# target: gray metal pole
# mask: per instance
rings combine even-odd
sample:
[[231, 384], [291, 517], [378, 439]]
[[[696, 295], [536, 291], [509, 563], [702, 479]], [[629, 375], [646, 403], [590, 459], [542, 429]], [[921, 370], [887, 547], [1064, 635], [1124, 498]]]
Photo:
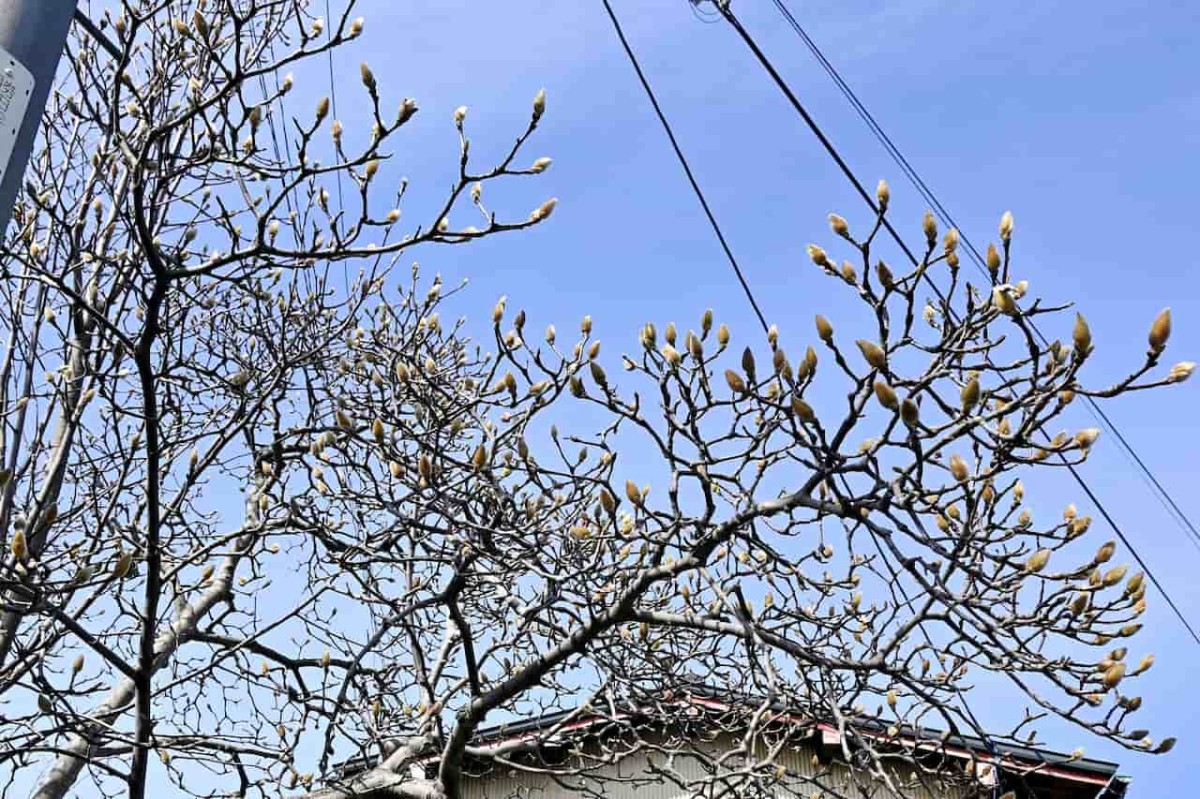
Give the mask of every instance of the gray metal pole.
[[[58, 64], [65, 46], [69, 25], [78, 0], [0, 0], [0, 92], [0, 155], [0, 236], [6, 229], [14, 203], [23, 183], [24, 173]], [[23, 114], [16, 113], [24, 106]], [[5, 145], [11, 143], [11, 151]]]

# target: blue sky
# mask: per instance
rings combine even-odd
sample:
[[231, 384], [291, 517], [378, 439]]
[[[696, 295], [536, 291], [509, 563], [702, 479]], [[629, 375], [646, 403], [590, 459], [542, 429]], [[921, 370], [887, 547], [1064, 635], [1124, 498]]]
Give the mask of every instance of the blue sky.
[[[1139, 361], [1150, 319], [1168, 304], [1176, 326], [1167, 360], [1200, 359], [1200, 300], [1188, 241], [1193, 230], [1200, 136], [1200, 86], [1195, 79], [1194, 40], [1200, 29], [1200, 9], [1188, 2], [1143, 4], [1047, 2], [1020, 5], [932, 0], [849, 0], [838, 3], [791, 3], [793, 10], [974, 241], [988, 241], [1003, 210], [1017, 215], [1016, 273], [1048, 300], [1078, 299], [1095, 332], [1097, 352], [1089, 374], [1099, 384]], [[449, 1], [398, 5], [362, 0], [367, 33], [337, 64], [343, 117], [351, 121], [358, 59], [370, 61], [388, 97], [414, 96], [423, 109], [389, 166], [413, 180], [406, 218], [438, 199], [452, 177], [456, 148], [450, 111], [466, 103], [474, 153], [481, 158], [505, 148], [524, 123], [535, 90], [546, 87], [549, 111], [527, 156], [551, 155], [555, 164], [543, 177], [491, 196], [497, 208], [522, 216], [551, 194], [561, 199], [552, 222], [528, 234], [418, 253], [426, 270], [473, 281], [460, 309], [482, 319], [500, 293], [528, 310], [531, 326], [554, 322], [563, 331], [588, 312], [613, 351], [635, 347], [637, 328], [647, 320], [694, 325], [706, 306], [748, 338], [756, 325], [609, 27], [601, 3]], [[829, 240], [824, 216], [832, 210], [862, 220], [862, 207], [729, 28], [699, 21], [683, 0], [613, 0], [767, 316], [796, 347], [811, 340], [811, 315], [850, 313], [803, 257], [806, 242]], [[1153, 592], [1147, 625], [1133, 650], [1156, 652], [1158, 664], [1143, 680], [1144, 722], [1158, 735], [1178, 734], [1181, 744], [1167, 757], [1134, 756], [1075, 733], [1044, 730], [1048, 741], [1066, 751], [1082, 743], [1090, 756], [1120, 759], [1139, 796], [1167, 795], [1190, 778], [1200, 745], [1189, 724], [1200, 708], [1190, 677], [1200, 665], [1200, 653]], [[883, 176], [892, 182], [896, 222], [916, 234], [924, 207], [769, 3], [738, 0], [734, 8], [868, 185]], [[1086, 475], [1189, 617], [1200, 623], [1199, 553], [1174, 526], [1113, 443], [1106, 440], [1085, 468]], [[1200, 437], [1194, 384], [1129, 397], [1105, 409], [1193, 518], [1200, 519], [1194, 448]], [[1096, 513], [1064, 479], [1032, 483], [1054, 508], [1076, 499], [1084, 513]], [[981, 693], [975, 709], [985, 720], [1007, 696]], [[1112, 537], [1097, 524], [1092, 540]]]
[[[1014, 12], [1007, 4], [934, 0], [845, 0], [839, 3], [791, 3], [792, 9], [977, 244], [991, 239], [1003, 210], [1017, 215], [1016, 274], [1047, 300], [1077, 299], [1091, 322], [1097, 349], [1088, 373], [1096, 384], [1118, 377], [1143, 356], [1147, 326], [1164, 304], [1173, 307], [1175, 331], [1166, 361], [1200, 360], [1200, 305], [1188, 243], [1191, 239], [1200, 129], [1200, 91], [1192, 51], [1200, 25], [1200, 10], [1190, 3], [1159, 0], [1151, 13], [1132, 4], [1092, 3], [1082, 15], [1078, 3], [1048, 0]], [[489, 190], [488, 201], [506, 217], [522, 218], [549, 195], [561, 200], [552, 219], [530, 232], [415, 253], [427, 273], [442, 272], [449, 286], [468, 276], [472, 287], [453, 305], [483, 328], [497, 295], [527, 310], [531, 330], [552, 322], [565, 332], [590, 313], [611, 367], [647, 320], [693, 328], [709, 306], [741, 342], [761, 343], [756, 322], [662, 135], [598, 0], [572, 3], [460, 0], [420, 3], [359, 0], [368, 25], [362, 38], [337, 58], [339, 112], [350, 138], [364, 135], [357, 62], [370, 62], [387, 103], [414, 96], [423, 110], [398, 139], [380, 178], [412, 180], [404, 214], [410, 223], [428, 219], [455, 175], [458, 144], [450, 116], [465, 103], [474, 153], [481, 162], [506, 150], [527, 120], [535, 91], [546, 87], [549, 109], [526, 157], [551, 156], [554, 166], [539, 178]], [[835, 210], [854, 223], [865, 218], [859, 201], [729, 28], [699, 21], [684, 0], [612, 0], [760, 302], [792, 354], [811, 341], [814, 312], [851, 328], [856, 309], [813, 269], [803, 252], [808, 241], [830, 242], [825, 216]], [[1158, 663], [1141, 681], [1143, 725], [1181, 741], [1168, 757], [1135, 756], [1076, 732], [1042, 724], [1042, 738], [1061, 751], [1084, 745], [1089, 756], [1119, 760], [1135, 781], [1135, 796], [1171, 795], [1194, 778], [1189, 764], [1200, 761], [1200, 738], [1190, 731], [1200, 706], [1193, 686], [1200, 653], [1153, 591], [1146, 624], [1129, 657], [1155, 652]], [[893, 186], [893, 222], [917, 237], [924, 207], [767, 0], [734, 0], [737, 12], [867, 184], [886, 177]], [[1084, 473], [1189, 617], [1200, 626], [1200, 553], [1177, 529], [1112, 442], [1102, 440]], [[1105, 409], [1193, 518], [1200, 520], [1200, 498], [1196, 496], [1197, 381], [1191, 385], [1133, 395]], [[1098, 516], [1065, 478], [1027, 480], [1033, 504], [1055, 514], [1069, 501]], [[324, 69], [305, 70], [286, 110], [301, 117], [328, 88]], [[1012, 695], [987, 690], [972, 705], [982, 720], [1009, 718]], [[1096, 544], [1112, 536], [1098, 522], [1089, 536]]]

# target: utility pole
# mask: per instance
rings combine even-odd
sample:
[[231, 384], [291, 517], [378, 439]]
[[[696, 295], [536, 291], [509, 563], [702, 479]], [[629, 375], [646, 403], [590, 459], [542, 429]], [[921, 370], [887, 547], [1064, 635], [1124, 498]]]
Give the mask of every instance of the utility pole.
[[22, 189], [24, 173], [58, 65], [65, 46], [69, 26], [78, 0], [0, 0], [0, 178], [0, 237], [6, 229], [14, 202]]

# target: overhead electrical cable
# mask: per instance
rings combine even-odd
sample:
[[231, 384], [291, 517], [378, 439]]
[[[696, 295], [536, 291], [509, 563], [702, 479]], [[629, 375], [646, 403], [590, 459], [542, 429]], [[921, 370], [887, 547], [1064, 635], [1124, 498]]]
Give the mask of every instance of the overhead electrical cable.
[[[943, 224], [957, 229], [971, 259], [978, 270], [990, 280], [985, 260], [978, 249], [878, 122], [813, 39], [798, 21], [782, 0], [773, 0], [774, 5], [841, 92], [886, 151]], [[1094, 398], [1083, 397], [1095, 418], [1114, 434], [1125, 457], [1137, 469], [1160, 503], [1188, 535], [1192, 544], [1200, 551], [1200, 531]], [[1033, 319], [1029, 319], [1030, 327], [1044, 346], [1050, 343]]]
[[[715, 3], [719, 10], [750, 50], [849, 181], [863, 200], [878, 215], [879, 206], [769, 59], [725, 3]], [[1083, 478], [1077, 468], [1060, 453], [1061, 459], [1076, 483], [1080, 486], [1150, 580], [1194, 641], [1200, 646], [1200, 637], [1114, 518]], [[919, 261], [892, 225], [884, 218], [883, 225], [914, 267], [919, 265]], [[934, 290], [942, 297], [941, 291], [934, 285]], [[960, 231], [960, 238], [966, 242]], [[1038, 335], [1045, 343], [1045, 337]]]

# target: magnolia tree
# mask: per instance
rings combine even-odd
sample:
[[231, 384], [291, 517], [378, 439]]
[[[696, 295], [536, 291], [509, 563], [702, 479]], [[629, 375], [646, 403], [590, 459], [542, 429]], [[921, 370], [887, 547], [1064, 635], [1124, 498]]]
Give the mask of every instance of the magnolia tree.
[[[1029, 742], [1036, 720], [1052, 715], [1134, 749], [1168, 750], [1134, 722], [1137, 678], [1153, 660], [1135, 648], [1146, 588], [1074, 510], [1038, 519], [1024, 506], [1023, 472], [1084, 461], [1097, 431], [1044, 435], [1077, 395], [1101, 399], [1186, 379], [1191, 363], [1160, 370], [1170, 317], [1155, 319], [1144, 360], [1118, 381], [1098, 387], [1084, 379], [1093, 337], [1080, 316], [1067, 343], [1040, 344], [1031, 323], [1061, 328], [1063, 308], [1031, 302], [1010, 271], [1011, 216], [987, 256], [994, 285], [980, 290], [962, 282], [953, 230], [943, 240], [929, 218], [920, 266], [895, 273], [871, 254], [888, 206], [859, 233], [832, 217], [845, 265], [813, 246], [811, 260], [862, 306], [862, 340], [838, 334], [826, 318], [792, 343], [772, 331], [740, 341], [708, 312], [689, 331], [647, 323], [620, 358], [602, 354], [591, 323], [534, 334], [524, 312], [496, 304], [492, 337], [476, 342], [442, 312], [453, 290], [407, 266], [417, 244], [462, 242], [540, 223], [554, 204], [511, 217], [491, 211], [483, 187], [548, 167], [520, 154], [546, 107], [539, 92], [528, 124], [502, 161], [481, 168], [470, 161], [464, 108], [452, 115], [462, 149], [452, 190], [428, 220], [401, 222], [405, 184], [386, 186], [391, 148], [418, 108], [389, 94], [365, 64], [356, 90], [374, 123], [371, 131], [343, 131], [323, 98], [310, 110], [284, 104], [292, 68], [352, 41], [364, 27], [351, 6], [324, 20], [293, 0], [127, 0], [104, 26], [119, 57], [85, 36], [73, 39], [3, 254], [6, 343], [0, 375], [1, 524], [5, 556], [0, 569], [0, 767], [6, 795], [185, 794], [460, 797], [468, 770], [486, 764], [557, 774], [568, 787], [603, 794], [607, 765], [647, 749], [702, 760], [703, 780], [661, 763], [655, 777], [707, 796], [849, 791], [826, 767], [793, 774], [778, 758], [789, 733], [770, 723], [779, 707], [836, 725], [855, 780], [906, 795], [947, 774], [923, 728], [981, 733], [966, 704], [979, 673], [1026, 706], [993, 740]], [[511, 743], [479, 736], [484, 726], [553, 710], [606, 719], [622, 733], [548, 764], [530, 755], [562, 725]], [[667, 700], [698, 684], [746, 709], [721, 718], [734, 742], [723, 751], [642, 733], [629, 709], [650, 709], [660, 731], [689, 711]], [[451, 226], [450, 210], [475, 207], [476, 227]], [[339, 205], [329, 195], [339, 174], [348, 189]]]

